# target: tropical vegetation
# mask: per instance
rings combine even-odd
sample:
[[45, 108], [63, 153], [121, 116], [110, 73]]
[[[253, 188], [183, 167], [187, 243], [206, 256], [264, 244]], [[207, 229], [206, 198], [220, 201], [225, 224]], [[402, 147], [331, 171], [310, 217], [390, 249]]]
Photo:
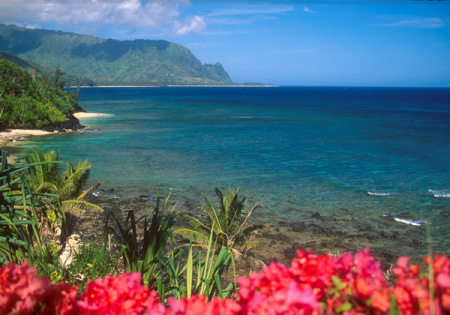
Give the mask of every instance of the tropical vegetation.
[[430, 271], [425, 273], [419, 265], [408, 265], [409, 257], [401, 257], [392, 272], [398, 277], [394, 285], [388, 285], [380, 268], [380, 263], [374, 259], [369, 250], [366, 249], [354, 255], [344, 254], [338, 258], [299, 250], [290, 267], [275, 262], [258, 273], [253, 273], [248, 277], [242, 277], [237, 280], [239, 288], [234, 298], [214, 298], [208, 301], [205, 295], [197, 294], [189, 297], [160, 299], [155, 291], [142, 284], [140, 273], [124, 273], [115, 277], [109, 276], [88, 282], [86, 290], [78, 297], [78, 288], [64, 282], [53, 284], [46, 278], [36, 278], [33, 268], [24, 264], [15, 267], [12, 263], [0, 268], [0, 313], [41, 314], [141, 314], [178, 315], [223, 314], [230, 315], [271, 314], [275, 315], [282, 314], [448, 314], [450, 310], [450, 261], [448, 257], [437, 254], [424, 260]]
[[[388, 282], [379, 262], [374, 259], [368, 248], [354, 255], [346, 253], [339, 256], [317, 255], [309, 251], [299, 250], [290, 267], [274, 262], [260, 272], [253, 272], [249, 276], [234, 279], [227, 286], [222, 274], [235, 263], [232, 249], [220, 243], [238, 237], [222, 238], [226, 227], [215, 228], [216, 224], [230, 223], [240, 210], [241, 217], [233, 235], [245, 229], [246, 221], [257, 205], [244, 217], [243, 213], [245, 198], [238, 198], [239, 191], [228, 190], [226, 195], [215, 189], [220, 201], [216, 210], [207, 199], [206, 211], [212, 214], [210, 232], [205, 250], [195, 244], [195, 231], [189, 235], [189, 248], [175, 246], [171, 231], [175, 218], [174, 207], [168, 209], [168, 197], [162, 204], [159, 198], [150, 218], [143, 217], [137, 220], [131, 211], [124, 224], [116, 215], [105, 226], [103, 244], [82, 243], [76, 251], [72, 262], [66, 266], [58, 259], [63, 245], [54, 238], [52, 222], [56, 217], [56, 225], [63, 223], [65, 212], [58, 195], [50, 189], [36, 192], [36, 184], [49, 182], [51, 177], [60, 178], [55, 170], [61, 163], [54, 152], [47, 157], [36, 149], [33, 154], [37, 155], [21, 165], [11, 166], [6, 162], [7, 151], [1, 150], [0, 189], [0, 266], [0, 314], [244, 314], [448, 314], [450, 310], [450, 259], [442, 255], [429, 256], [424, 259], [425, 270], [421, 265], [409, 265], [409, 257], [401, 257], [392, 271], [396, 278]], [[44, 177], [48, 181], [35, 181], [32, 176]], [[114, 240], [115, 246], [111, 246], [110, 240]], [[40, 187], [53, 187], [47, 184]]]
[[82, 77], [97, 85], [174, 85], [213, 85], [234, 84], [220, 63], [203, 65], [188, 49], [178, 44], [162, 40], [143, 40], [123, 41], [100, 38], [72, 33], [39, 29], [29, 29], [16, 26], [0, 24], [0, 51], [7, 51], [19, 57], [49, 68], [55, 69], [60, 67], [72, 75]]
[[262, 205], [256, 202], [249, 211], [246, 211], [246, 197], [239, 198], [239, 188], [234, 192], [230, 187], [224, 195], [220, 189], [216, 187], [215, 192], [219, 200], [218, 206], [216, 208], [205, 195], [205, 205], [201, 209], [207, 217], [205, 223], [195, 217], [181, 213], [180, 216], [188, 221], [193, 229], [183, 228], [174, 232], [186, 236], [193, 235], [195, 244], [201, 247], [205, 247], [208, 245], [209, 235], [212, 234], [217, 241], [216, 247], [216, 251], [220, 250], [223, 245], [231, 249], [235, 258], [238, 259], [249, 249], [263, 246], [263, 242], [254, 241], [253, 238], [263, 228], [263, 224], [250, 224], [249, 220], [254, 211]]
[[[66, 162], [64, 171], [60, 170], [61, 163], [42, 163], [30, 168], [27, 178], [34, 191], [38, 193], [50, 193], [57, 194], [60, 199], [62, 207], [65, 213], [69, 213], [73, 215], [79, 215], [87, 211], [103, 212], [103, 209], [97, 205], [88, 202], [84, 199], [88, 193], [102, 183], [99, 183], [83, 191], [92, 165], [86, 160], [78, 162], [75, 166], [71, 161]], [[31, 154], [26, 155], [26, 160], [29, 164], [44, 162], [55, 162], [60, 161], [59, 151], [51, 150], [45, 153], [40, 148], [33, 148]]]
[[[59, 67], [55, 68], [45, 67], [24, 58], [21, 58], [15, 55], [8, 51], [0, 51], [0, 59], [2, 59], [18, 64], [22, 69], [32, 73], [32, 76], [43, 76], [48, 78], [52, 81], [54, 81], [56, 72]], [[95, 85], [93, 81], [81, 75], [74, 75], [67, 72], [63, 72], [61, 78], [65, 82], [66, 86], [91, 86]]]
[[[148, 287], [155, 290], [163, 297], [175, 296], [179, 298], [187, 297], [197, 294], [205, 294], [208, 300], [218, 296], [223, 298], [234, 293], [235, 288], [234, 282], [224, 287], [222, 275], [232, 264], [234, 269], [234, 261], [230, 250], [224, 246], [215, 256], [216, 241], [211, 234], [206, 252], [198, 251], [192, 245], [186, 251], [175, 247], [171, 229], [175, 221], [174, 207], [167, 212], [169, 195], [162, 204], [158, 195], [156, 206], [149, 220], [146, 216], [136, 219], [134, 212], [130, 211], [124, 223], [111, 212], [105, 223], [103, 244], [80, 243], [74, 251], [72, 262], [62, 261], [62, 256], [70, 231], [63, 232], [59, 238], [56, 233], [57, 227], [64, 229], [77, 204], [74, 200], [63, 200], [78, 195], [85, 180], [90, 166], [87, 162], [80, 162], [76, 168], [69, 161], [63, 174], [58, 167], [64, 164], [59, 159], [59, 153], [52, 151], [45, 153], [36, 148], [26, 159], [26, 164], [10, 167], [7, 162], [7, 151], [2, 151], [2, 163], [0, 193], [1, 208], [0, 215], [0, 264], [11, 262], [20, 264], [27, 261], [33, 265], [39, 276], [47, 276], [52, 283], [64, 280], [85, 289], [91, 279], [103, 278], [123, 272], [137, 272]], [[97, 205], [84, 206], [83, 210], [96, 210]], [[80, 200], [91, 189], [89, 189], [80, 195]]]
[[0, 59], [0, 129], [13, 128], [19, 128], [23, 129], [27, 128], [36, 129], [48, 128], [53, 129], [73, 125], [74, 121], [73, 113], [77, 105], [77, 96], [73, 93], [61, 90], [65, 83], [61, 80], [62, 70], [57, 70], [52, 81], [49, 76], [42, 76], [32, 75], [30, 72], [23, 70], [15, 63]]

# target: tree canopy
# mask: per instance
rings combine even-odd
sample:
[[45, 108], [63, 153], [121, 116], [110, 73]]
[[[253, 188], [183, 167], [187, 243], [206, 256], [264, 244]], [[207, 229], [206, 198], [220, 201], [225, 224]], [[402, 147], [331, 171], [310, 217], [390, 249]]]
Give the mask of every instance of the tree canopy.
[[77, 98], [74, 93], [65, 91], [61, 88], [65, 85], [60, 79], [61, 69], [55, 74], [55, 79], [51, 79], [50, 75], [46, 74], [38, 76], [20, 68], [18, 64], [1, 59], [0, 62], [0, 129], [13, 128], [25, 128], [38, 129], [46, 127], [55, 127], [59, 123], [69, 120], [73, 115], [75, 107], [77, 103]]

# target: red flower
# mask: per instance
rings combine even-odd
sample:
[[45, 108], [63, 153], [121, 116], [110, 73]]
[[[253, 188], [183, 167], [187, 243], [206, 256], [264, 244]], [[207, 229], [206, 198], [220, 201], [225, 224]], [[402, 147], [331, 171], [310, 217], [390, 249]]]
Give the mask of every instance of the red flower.
[[241, 308], [237, 302], [229, 299], [223, 299], [215, 298], [210, 302], [206, 302], [205, 296], [201, 295], [193, 295], [188, 299], [183, 297], [180, 301], [173, 298], [169, 298], [168, 301], [169, 308], [167, 311], [167, 315], [212, 315], [235, 315], [240, 314]]
[[164, 314], [165, 310], [162, 304], [157, 300], [157, 296], [155, 292], [150, 290], [145, 286], [141, 285], [141, 275], [138, 273], [125, 273], [116, 277], [106, 276], [105, 280], [99, 279], [93, 282], [88, 282], [86, 291], [83, 294], [77, 304], [79, 314], [141, 314], [148, 308], [150, 314]]
[[[303, 261], [298, 266], [294, 266], [294, 268], [288, 269], [283, 265], [278, 263], [271, 263], [269, 267], [263, 268], [262, 273], [252, 273], [248, 279], [243, 277], [238, 279], [238, 283], [240, 287], [237, 296], [242, 309], [242, 314], [320, 314], [321, 310], [313, 285], [307, 281], [308, 277], [301, 272]], [[323, 283], [318, 280], [321, 275], [311, 282]], [[320, 287], [317, 291], [319, 295], [322, 290]], [[295, 275], [291, 270], [296, 270]], [[302, 278], [306, 282], [301, 282]], [[312, 265], [316, 265], [313, 261]]]
[[355, 297], [360, 299], [365, 300], [369, 299], [376, 291], [382, 290], [388, 287], [384, 277], [384, 275], [380, 267], [380, 262], [375, 260], [371, 254], [369, 248], [365, 248], [364, 250], [355, 254], [354, 262], [356, 274], [356, 282], [354, 288]]
[[290, 270], [294, 278], [298, 281], [299, 287], [312, 289], [317, 299], [320, 300], [325, 294], [328, 288], [332, 282], [331, 278], [336, 272], [336, 258], [325, 255], [320, 256], [312, 254], [312, 251], [307, 251], [297, 250], [297, 256], [299, 257], [293, 259]]
[[20, 266], [15, 266], [11, 263], [0, 268], [0, 314], [67, 314], [75, 314], [75, 301], [78, 289], [62, 282], [52, 286], [47, 277], [35, 278], [35, 268], [27, 266], [26, 261]]

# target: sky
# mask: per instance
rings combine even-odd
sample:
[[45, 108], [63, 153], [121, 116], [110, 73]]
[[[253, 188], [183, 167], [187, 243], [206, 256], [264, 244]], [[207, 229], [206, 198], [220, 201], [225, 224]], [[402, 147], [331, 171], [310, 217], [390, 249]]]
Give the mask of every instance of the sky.
[[147, 39], [163, 39], [180, 44], [190, 49], [202, 63], [221, 63], [235, 83], [255, 82], [282, 85], [325, 86], [395, 86], [418, 87], [450, 87], [450, 0], [438, 1], [403, 0], [391, 1], [346, 1], [328, 0], [320, 1], [278, 0], [241, 1], [221, 0], [211, 1], [201, 0], [0, 0], [0, 23], [30, 28], [40, 28], [67, 31], [120, 40]]

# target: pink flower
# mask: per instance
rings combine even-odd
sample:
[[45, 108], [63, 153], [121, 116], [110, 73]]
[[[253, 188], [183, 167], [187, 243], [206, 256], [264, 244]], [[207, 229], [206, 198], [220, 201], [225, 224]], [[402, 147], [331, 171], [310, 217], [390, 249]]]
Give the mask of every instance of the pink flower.
[[[278, 263], [271, 263], [269, 267], [263, 268], [262, 273], [252, 273], [248, 279], [242, 277], [238, 279], [239, 289], [237, 296], [242, 309], [242, 314], [321, 314], [321, 309], [317, 297], [310, 283], [306, 282], [301, 282], [299, 275], [301, 272], [294, 273], [283, 265]], [[297, 270], [301, 269], [300, 265]]]
[[27, 266], [26, 261], [20, 266], [16, 266], [12, 263], [0, 268], [0, 314], [7, 314], [75, 314], [75, 301], [78, 289], [62, 282], [52, 286], [47, 277], [35, 278], [35, 268]]
[[375, 260], [371, 254], [369, 248], [365, 248], [364, 250], [355, 254], [354, 262], [356, 274], [356, 282], [354, 287], [355, 291], [355, 297], [366, 300], [372, 296], [376, 292], [380, 290], [386, 289], [388, 286], [384, 277], [383, 272], [380, 267], [380, 262]]
[[317, 299], [320, 300], [326, 293], [332, 282], [332, 277], [336, 272], [336, 258], [325, 255], [320, 256], [312, 254], [312, 251], [307, 251], [297, 250], [297, 258], [294, 258], [291, 264], [290, 272], [292, 273], [293, 277], [298, 283], [300, 287], [305, 289], [309, 288], [313, 291]]
[[125, 273], [116, 277], [106, 276], [105, 280], [99, 279], [95, 281], [88, 282], [86, 290], [77, 303], [79, 314], [143, 314], [144, 310], [149, 310], [149, 314], [164, 314], [165, 310], [162, 304], [157, 300], [157, 296], [155, 292], [150, 290], [145, 286], [141, 285], [141, 275], [138, 273]]
[[240, 314], [241, 308], [237, 302], [229, 299], [223, 299], [215, 298], [211, 301], [207, 303], [205, 296], [201, 295], [193, 295], [188, 299], [183, 297], [180, 301], [173, 298], [168, 298], [168, 306], [167, 315], [212, 315], [235, 315]]

